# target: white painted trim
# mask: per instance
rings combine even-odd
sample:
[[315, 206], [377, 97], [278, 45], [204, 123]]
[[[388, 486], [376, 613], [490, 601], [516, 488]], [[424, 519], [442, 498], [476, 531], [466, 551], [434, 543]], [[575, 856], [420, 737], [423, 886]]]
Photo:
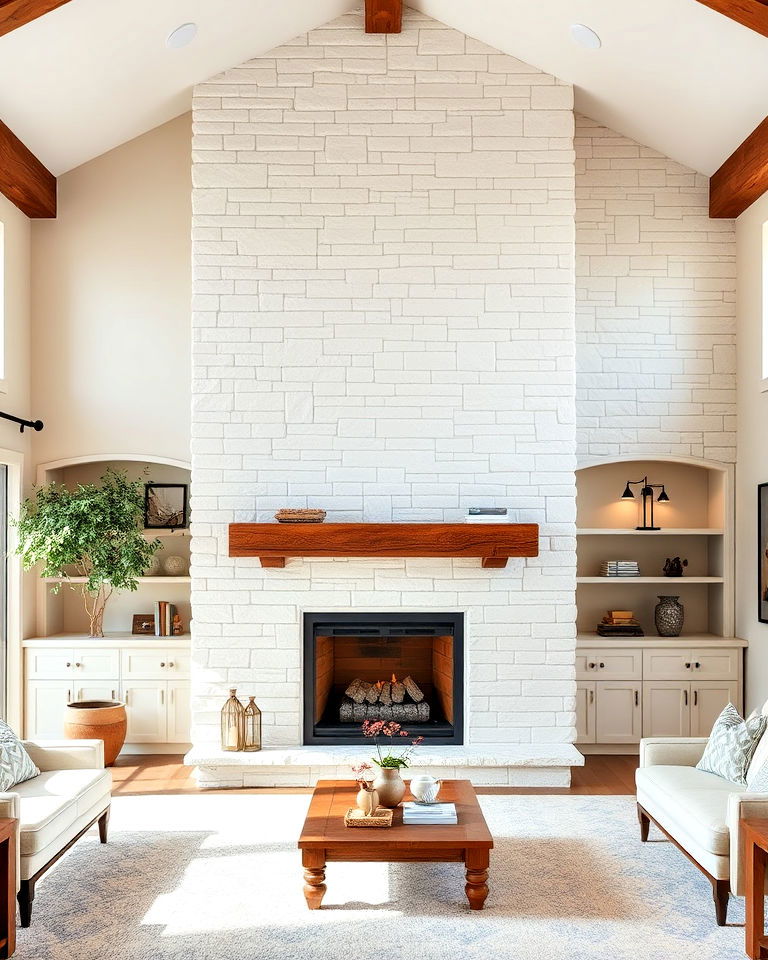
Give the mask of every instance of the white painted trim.
[[[8, 532], [7, 580], [7, 653], [6, 676], [6, 720], [14, 729], [21, 730], [23, 703], [23, 676], [22, 653], [24, 596], [24, 583], [21, 558], [15, 554], [17, 536], [15, 527], [9, 523]], [[23, 482], [25, 455], [18, 451], [0, 448], [0, 460], [8, 469], [8, 491], [7, 504], [9, 516], [17, 514], [23, 499]]]
[[45, 482], [47, 473], [52, 470], [65, 468], [70, 466], [109, 461], [122, 461], [154, 463], [176, 467], [191, 471], [191, 461], [186, 461], [149, 454], [145, 455], [118, 453], [112, 454], [97, 454], [56, 460], [38, 464], [36, 472], [37, 476], [37, 483]]
[[733, 465], [725, 462], [691, 457], [666, 455], [642, 456], [634, 454], [626, 454], [597, 458], [585, 458], [577, 461], [576, 472], [593, 467], [625, 462], [644, 462], [651, 463], [664, 462], [677, 463], [701, 467], [710, 470], [714, 470], [725, 473], [731, 473]]

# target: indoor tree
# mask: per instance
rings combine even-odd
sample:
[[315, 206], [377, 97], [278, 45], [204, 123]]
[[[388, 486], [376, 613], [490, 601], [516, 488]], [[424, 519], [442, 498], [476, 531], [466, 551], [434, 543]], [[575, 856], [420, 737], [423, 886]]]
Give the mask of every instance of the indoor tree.
[[[103, 620], [106, 603], [114, 590], [137, 590], [138, 579], [149, 566], [152, 556], [162, 544], [158, 539], [148, 541], [143, 534], [144, 482], [129, 480], [124, 472], [108, 469], [98, 483], [79, 484], [72, 490], [62, 484], [53, 482], [37, 488], [33, 496], [24, 501], [16, 525], [18, 532], [18, 553], [26, 570], [39, 564], [41, 577], [58, 578], [65, 583], [72, 577], [84, 577], [85, 581], [72, 585], [72, 589], [80, 589], [90, 625], [90, 637], [103, 637]], [[60, 582], [53, 587], [53, 592], [59, 592]]]

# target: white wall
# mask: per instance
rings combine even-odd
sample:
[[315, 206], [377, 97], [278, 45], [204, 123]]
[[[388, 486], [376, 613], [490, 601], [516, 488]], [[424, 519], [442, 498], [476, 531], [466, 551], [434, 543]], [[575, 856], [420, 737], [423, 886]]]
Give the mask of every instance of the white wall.
[[[469, 743], [570, 743], [574, 734], [575, 437], [574, 392], [574, 170], [572, 87], [412, 10], [406, 10], [402, 35], [365, 35], [358, 11], [195, 88], [194, 214], [193, 624], [195, 742], [218, 738], [218, 710], [228, 686], [248, 684], [264, 711], [266, 744], [301, 743], [301, 610], [464, 610], [468, 618]], [[332, 519], [457, 520], [472, 503], [508, 505], [513, 519], [541, 523], [541, 554], [535, 561], [512, 560], [506, 570], [482, 570], [478, 560], [291, 561], [285, 570], [264, 570], [254, 561], [227, 557], [227, 523], [269, 518], [279, 506], [324, 506]]]
[[762, 289], [763, 275], [762, 230], [764, 222], [768, 221], [768, 195], [764, 195], [736, 220], [738, 293], [737, 382], [738, 412], [738, 453], [736, 477], [736, 585], [736, 633], [750, 642], [747, 659], [746, 707], [752, 710], [768, 698], [768, 625], [757, 620], [757, 485], [768, 481], [768, 393], [761, 391], [762, 325], [763, 304]]
[[35, 414], [46, 422], [45, 430], [35, 438], [34, 453], [37, 462], [102, 453], [147, 454], [189, 460], [190, 332], [190, 117], [186, 115], [164, 125], [58, 178], [58, 219], [33, 223], [33, 363]]
[[708, 219], [708, 178], [581, 115], [576, 117], [577, 281], [577, 419], [580, 457], [671, 455], [734, 462], [736, 445], [735, 402], [735, 241], [733, 221]]

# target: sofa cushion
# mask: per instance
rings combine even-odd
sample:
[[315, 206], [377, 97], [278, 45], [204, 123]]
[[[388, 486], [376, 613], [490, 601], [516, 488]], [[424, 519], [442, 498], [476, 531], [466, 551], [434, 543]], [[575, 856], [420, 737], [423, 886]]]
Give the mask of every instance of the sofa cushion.
[[753, 755], [765, 730], [768, 719], [761, 714], [752, 715], [749, 719], [743, 720], [734, 706], [729, 703], [723, 710], [715, 722], [702, 757], [697, 765], [697, 769], [717, 775], [729, 781], [746, 784], [746, 774]]
[[718, 776], [692, 767], [658, 765], [638, 769], [636, 775], [639, 803], [646, 801], [651, 809], [647, 810], [667, 830], [675, 837], [677, 830], [690, 836], [705, 850], [721, 856], [729, 856], [729, 832], [726, 822], [728, 796], [735, 792], [744, 792], [741, 784], [725, 780]]
[[92, 808], [101, 797], [109, 797], [111, 790], [111, 773], [107, 770], [65, 770], [46, 772], [17, 786], [14, 792], [20, 796], [20, 851], [22, 856], [29, 856], [42, 849], [63, 833], [78, 817]]
[[15, 785], [37, 776], [40, 772], [30, 757], [20, 740], [8, 724], [0, 720], [0, 792], [7, 792]]

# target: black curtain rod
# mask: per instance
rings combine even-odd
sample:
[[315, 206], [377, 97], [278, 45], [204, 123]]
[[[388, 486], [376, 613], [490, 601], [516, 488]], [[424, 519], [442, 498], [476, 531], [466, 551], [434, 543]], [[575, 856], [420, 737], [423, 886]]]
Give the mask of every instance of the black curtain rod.
[[0, 417], [16, 423], [20, 424], [20, 433], [24, 432], [25, 427], [31, 428], [38, 432], [42, 430], [44, 426], [43, 422], [39, 420], [34, 421], [17, 417], [11, 414], [0, 411]]

